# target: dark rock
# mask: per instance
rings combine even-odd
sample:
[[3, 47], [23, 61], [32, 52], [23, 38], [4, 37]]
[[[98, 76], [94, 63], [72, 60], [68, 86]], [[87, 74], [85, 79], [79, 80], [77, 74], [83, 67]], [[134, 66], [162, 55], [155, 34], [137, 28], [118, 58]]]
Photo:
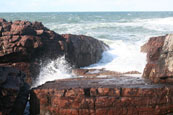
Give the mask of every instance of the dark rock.
[[47, 31], [50, 30], [45, 27], [44, 26], [41, 22], [36, 22], [38, 21], [32, 23], [32, 27], [36, 30], [42, 30]]
[[0, 19], [0, 23], [7, 22], [5, 19], [1, 18]]
[[23, 114], [27, 100], [28, 100], [29, 90], [29, 85], [23, 81], [25, 81], [25, 74], [18, 70], [13, 68], [5, 67], [0, 67], [0, 113], [2, 113], [2, 115], [6, 115], [10, 114], [17, 115], [23, 115]]
[[3, 31], [10, 31], [11, 27], [11, 22], [2, 22]]
[[7, 67], [13, 67], [18, 69], [22, 71], [26, 74], [26, 78], [25, 79], [27, 83], [32, 83], [32, 82], [34, 78], [34, 77], [38, 75], [40, 71], [40, 64], [38, 63], [34, 63], [30, 62], [32, 63], [26, 62], [20, 62], [14, 63], [16, 62], [12, 62], [10, 63], [4, 63], [0, 64], [0, 66]]
[[68, 49], [67, 52], [67, 56], [71, 63], [76, 66], [78, 67], [82, 67], [87, 66], [94, 63], [98, 62], [101, 59], [103, 51], [104, 51], [109, 47], [101, 41], [100, 41], [88, 36], [80, 35], [63, 34], [62, 36], [66, 39]]
[[142, 51], [148, 52], [147, 53], [147, 64], [145, 68], [143, 73], [143, 77], [148, 78], [154, 82], [173, 82], [173, 68], [172, 64], [173, 54], [173, 35], [171, 34], [167, 35], [158, 37], [149, 38], [151, 39], [143, 46], [142, 47]]
[[68, 114], [81, 115], [85, 114], [90, 115], [90, 114], [97, 115], [120, 115], [124, 114], [131, 115], [138, 114], [136, 115], [141, 115], [145, 114], [149, 115], [156, 114], [166, 114], [173, 113], [173, 102], [172, 98], [173, 90], [173, 85], [159, 84], [152, 84], [142, 79], [138, 79], [134, 77], [119, 77], [112, 79], [114, 78], [107, 79], [103, 78], [99, 79], [90, 79], [86, 78], [72, 79], [60, 80], [49, 82], [43, 85], [38, 87], [31, 90], [31, 98], [30, 102], [31, 108], [31, 114], [38, 114], [43, 115], [50, 114], [54, 115], [59, 114]]

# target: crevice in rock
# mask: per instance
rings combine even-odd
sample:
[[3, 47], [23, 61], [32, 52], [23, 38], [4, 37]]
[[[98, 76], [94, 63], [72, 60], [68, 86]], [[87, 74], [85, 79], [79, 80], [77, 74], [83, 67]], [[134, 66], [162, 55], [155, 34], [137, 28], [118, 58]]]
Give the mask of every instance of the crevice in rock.
[[120, 90], [120, 97], [122, 97], [122, 88], [118, 89]]
[[65, 97], [67, 90], [65, 89], [63, 93], [63, 96], [61, 97]]
[[10, 115], [23, 115], [26, 105], [28, 101], [29, 93], [29, 86], [26, 82], [23, 87], [21, 89], [18, 95], [18, 97], [17, 97], [11, 112], [10, 111]]
[[85, 88], [84, 90], [84, 94], [86, 97], [90, 97], [90, 88]]

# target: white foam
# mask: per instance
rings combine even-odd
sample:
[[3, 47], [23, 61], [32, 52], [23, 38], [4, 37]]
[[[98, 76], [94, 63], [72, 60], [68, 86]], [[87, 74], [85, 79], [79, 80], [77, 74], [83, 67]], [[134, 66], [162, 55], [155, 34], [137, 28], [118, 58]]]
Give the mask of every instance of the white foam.
[[173, 17], [169, 17], [165, 18], [161, 18], [147, 19], [138, 19], [134, 21], [137, 22], [138, 25], [142, 26], [147, 29], [152, 30], [165, 32], [166, 31], [172, 31], [173, 29]]
[[114, 41], [114, 43], [110, 45], [110, 47], [111, 49], [103, 53], [103, 57], [102, 58], [98, 63], [91, 65], [88, 67], [85, 68], [99, 68], [97, 69], [105, 68], [107, 70], [117, 71], [119, 72], [136, 71], [143, 72], [143, 68], [145, 67], [146, 61], [146, 54], [140, 52], [140, 48], [141, 44], [139, 43], [128, 43], [124, 42], [121, 40], [116, 40], [118, 41]]
[[36, 87], [43, 84], [48, 81], [53, 81], [59, 79], [63, 79], [73, 77], [70, 75], [70, 71], [71, 67], [70, 66], [65, 59], [65, 56], [63, 56], [56, 59], [57, 60], [52, 60], [45, 65], [46, 66], [42, 65], [39, 76], [38, 77], [35, 81], [35, 82], [32, 86], [32, 87]]
[[112, 28], [116, 29], [114, 28], [120, 29], [129, 27], [134, 28], [141, 27], [148, 30], [161, 31], [172, 31], [173, 29], [173, 17], [169, 17], [165, 18], [161, 18], [145, 19], [137, 19], [125, 21], [121, 20], [120, 21], [106, 22], [105, 21], [101, 22], [90, 22], [68, 23], [64, 23], [60, 24], [55, 22], [46, 24], [46, 26], [47, 26], [52, 29], [58, 32], [59, 33], [63, 34], [63, 33], [80, 34], [87, 34], [88, 32], [92, 32], [89, 30], [94, 30], [94, 31], [98, 29], [106, 29], [105, 31], [110, 29]]

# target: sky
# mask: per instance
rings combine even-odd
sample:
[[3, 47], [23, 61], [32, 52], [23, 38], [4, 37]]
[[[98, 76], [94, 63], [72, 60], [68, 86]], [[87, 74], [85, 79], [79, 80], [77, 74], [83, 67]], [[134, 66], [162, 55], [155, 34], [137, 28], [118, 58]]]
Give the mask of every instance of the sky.
[[0, 8], [0, 12], [67, 12], [80, 11], [78, 12], [87, 11], [173, 11], [173, 0], [0, 0], [1, 7]]

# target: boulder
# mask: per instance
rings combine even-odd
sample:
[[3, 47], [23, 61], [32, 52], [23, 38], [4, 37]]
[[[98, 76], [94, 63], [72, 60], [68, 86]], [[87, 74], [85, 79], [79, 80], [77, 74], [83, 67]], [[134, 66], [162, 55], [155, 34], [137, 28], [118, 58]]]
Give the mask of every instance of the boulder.
[[0, 67], [0, 112], [2, 115], [6, 115], [10, 114], [15, 115], [23, 115], [23, 114], [25, 107], [26, 103], [28, 100], [29, 90], [29, 86], [25, 81], [25, 74], [22, 72], [14, 68], [4, 67]]
[[71, 63], [77, 67], [82, 67], [87, 66], [94, 63], [98, 62], [101, 59], [103, 51], [105, 51], [109, 47], [104, 43], [103, 42], [88, 36], [80, 35], [65, 34], [61, 35], [66, 39], [67, 45], [67, 57], [70, 61]]
[[31, 90], [31, 95], [30, 101], [31, 109], [30, 113], [34, 115], [38, 114], [43, 115], [48, 115], [46, 114], [55, 115], [59, 114], [62, 115], [94, 115], [135, 115], [159, 115], [164, 114], [164, 115], [173, 113], [173, 102], [172, 98], [173, 92], [173, 85], [159, 84], [151, 84], [150, 82], [140, 78], [130, 77], [119, 77], [115, 78], [97, 78], [91, 79], [85, 78], [71, 79], [52, 81]]
[[145, 68], [143, 73], [143, 77], [148, 78], [154, 82], [173, 82], [173, 34], [169, 34], [167, 35], [158, 37], [154, 37], [150, 38], [150, 39], [146, 44], [142, 46], [141, 50], [147, 53], [147, 64]]

